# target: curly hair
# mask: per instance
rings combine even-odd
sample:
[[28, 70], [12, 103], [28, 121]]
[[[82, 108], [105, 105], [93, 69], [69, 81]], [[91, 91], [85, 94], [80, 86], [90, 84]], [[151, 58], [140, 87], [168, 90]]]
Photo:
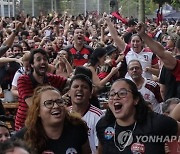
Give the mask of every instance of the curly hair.
[[[45, 131], [40, 117], [39, 118], [40, 106], [40, 101], [42, 93], [49, 90], [54, 90], [60, 93], [57, 89], [51, 86], [47, 85], [43, 86], [40, 86], [35, 89], [33, 96], [32, 104], [28, 111], [27, 120], [26, 118], [25, 124], [27, 131], [25, 132], [25, 136], [24, 138], [29, 146], [33, 149], [35, 149], [36, 152], [41, 153], [46, 146], [46, 145], [48, 138]], [[70, 114], [67, 110], [65, 112], [64, 127], [71, 127], [71, 125], [80, 125], [85, 126], [88, 132], [88, 128], [84, 121], [82, 121], [79, 117], [71, 115]]]

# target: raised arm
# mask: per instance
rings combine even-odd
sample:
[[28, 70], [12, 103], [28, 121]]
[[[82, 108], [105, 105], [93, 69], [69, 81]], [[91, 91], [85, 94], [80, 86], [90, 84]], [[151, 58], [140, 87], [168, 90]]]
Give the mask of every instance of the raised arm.
[[102, 89], [106, 83], [110, 80], [112, 76], [118, 72], [119, 68], [118, 67], [114, 67], [112, 68], [110, 73], [104, 78], [101, 80], [99, 78], [95, 70], [91, 65], [90, 67], [87, 67], [91, 70], [93, 77], [92, 81], [93, 79], [93, 83], [98, 89]]
[[171, 70], [174, 69], [177, 63], [176, 59], [168, 52], [167, 52], [161, 44], [154, 40], [145, 33], [145, 24], [141, 23], [138, 23], [137, 27], [136, 28], [136, 29], [138, 33], [142, 38], [147, 45], [153, 52], [154, 53], [161, 59], [164, 64], [165, 67]]
[[18, 33], [22, 25], [22, 23], [21, 22], [17, 22], [16, 25], [15, 29], [14, 29], [9, 37], [5, 40], [0, 48], [0, 57], [4, 55], [7, 50], [11, 47], [14, 41], [15, 37]]
[[105, 20], [108, 26], [109, 30], [110, 33], [114, 41], [118, 47], [121, 51], [124, 51], [126, 44], [124, 41], [124, 40], [121, 39], [118, 34], [116, 29], [111, 21], [109, 17], [105, 16], [107, 17], [104, 17]]
[[0, 58], [0, 64], [2, 64], [10, 62], [16, 62], [20, 64], [22, 64], [22, 60], [15, 58], [4, 57]]

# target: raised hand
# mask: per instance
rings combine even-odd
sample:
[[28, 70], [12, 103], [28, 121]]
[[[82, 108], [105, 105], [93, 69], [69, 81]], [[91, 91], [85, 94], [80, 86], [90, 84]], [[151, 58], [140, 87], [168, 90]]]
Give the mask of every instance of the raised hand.
[[15, 62], [19, 63], [22, 67], [23, 65], [22, 59], [15, 59]]
[[105, 11], [103, 14], [103, 20], [107, 21], [105, 22], [110, 22], [111, 20], [109, 16]]
[[139, 35], [141, 35], [145, 34], [145, 30], [146, 28], [145, 24], [141, 22], [142, 23], [138, 23], [136, 26], [136, 30]]
[[111, 72], [113, 75], [117, 73], [119, 69], [119, 67], [113, 67], [111, 70]]
[[19, 33], [19, 31], [22, 26], [22, 22], [16, 21], [15, 23], [15, 27], [16, 31], [18, 31]]
[[65, 56], [61, 55], [59, 58], [59, 60], [61, 60], [65, 65], [67, 62], [67, 60]]

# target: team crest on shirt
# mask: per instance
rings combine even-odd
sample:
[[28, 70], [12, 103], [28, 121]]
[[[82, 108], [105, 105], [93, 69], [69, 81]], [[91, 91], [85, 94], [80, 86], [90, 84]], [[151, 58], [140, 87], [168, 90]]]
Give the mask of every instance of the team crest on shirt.
[[146, 62], [147, 60], [148, 62], [148, 55], [143, 55]]
[[84, 59], [88, 59], [88, 55], [86, 54], [83, 55]]
[[105, 139], [109, 140], [114, 136], [115, 132], [113, 127], [107, 127], [104, 132], [104, 135]]
[[77, 154], [77, 153], [76, 149], [72, 148], [68, 148], [66, 151], [66, 154]]

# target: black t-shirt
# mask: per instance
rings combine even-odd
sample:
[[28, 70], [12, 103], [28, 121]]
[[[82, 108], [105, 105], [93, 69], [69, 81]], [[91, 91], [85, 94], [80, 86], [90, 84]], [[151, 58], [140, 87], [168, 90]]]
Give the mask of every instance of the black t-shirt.
[[71, 126], [73, 127], [69, 127], [64, 129], [62, 134], [60, 138], [56, 140], [50, 139], [47, 142], [47, 146], [45, 150], [43, 151], [50, 151], [55, 153], [53, 154], [64, 154], [69, 153], [67, 154], [76, 153], [80, 154], [82, 153], [81, 149], [83, 144], [85, 144], [85, 143], [88, 139], [87, 131], [83, 128], [79, 126], [73, 125]]
[[[3, 89], [7, 89], [11, 88], [11, 85], [13, 78], [16, 72], [20, 67], [20, 64], [16, 62], [10, 62], [6, 64], [1, 67], [0, 68], [0, 84], [2, 89], [5, 90]], [[9, 85], [10, 87], [8, 87]]]
[[[43, 151], [42, 153], [49, 152], [56, 154], [70, 154], [74, 152], [75, 153], [81, 154], [82, 153], [81, 149], [83, 144], [84, 145], [88, 139], [88, 137], [87, 128], [83, 126], [85, 125], [79, 125], [69, 124], [64, 127], [62, 134], [59, 139], [53, 140], [55, 139], [47, 139], [46, 146]], [[14, 135], [12, 136], [12, 140], [19, 139], [23, 139], [24, 137], [24, 135], [27, 130], [26, 128], [23, 128]]]
[[[180, 83], [178, 80], [177, 82], [175, 78], [172, 73], [172, 72], [163, 66], [162, 70], [161, 71], [159, 82], [165, 86], [166, 87], [165, 100], [169, 99], [170, 98], [175, 97], [180, 98]], [[180, 59], [180, 56], [176, 56], [177, 59]]]
[[168, 70], [163, 66], [162, 70], [161, 71], [159, 82], [165, 86], [166, 87], [166, 91], [164, 100], [166, 100], [173, 97], [176, 97], [176, 91], [177, 87], [175, 78], [169, 70]]
[[[166, 137], [170, 137], [177, 134], [177, 122], [173, 119], [169, 117], [162, 115], [153, 112], [151, 115], [149, 112], [146, 122], [142, 123], [143, 124], [138, 123], [138, 122], [126, 127], [118, 126], [120, 125], [115, 125], [115, 121], [109, 122], [107, 121], [105, 117], [101, 118], [97, 124], [96, 128], [97, 130], [97, 135], [99, 140], [103, 147], [103, 154], [115, 154], [119, 153], [128, 154], [133, 153], [133, 151], [139, 152], [139, 154], [143, 153], [148, 154], [163, 154], [165, 153], [164, 148], [164, 144], [166, 140]], [[115, 133], [115, 138], [114, 136]], [[163, 139], [158, 139], [161, 138]]]

